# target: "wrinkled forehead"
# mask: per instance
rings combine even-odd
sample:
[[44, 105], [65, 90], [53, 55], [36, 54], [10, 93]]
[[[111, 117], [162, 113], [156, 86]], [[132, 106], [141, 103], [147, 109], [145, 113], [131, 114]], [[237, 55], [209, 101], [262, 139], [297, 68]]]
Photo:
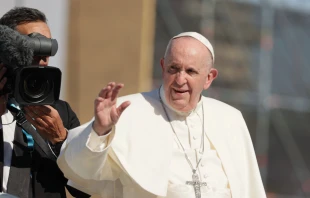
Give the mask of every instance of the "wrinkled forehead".
[[173, 66], [171, 65], [176, 66], [182, 68], [193, 68], [198, 70], [206, 68], [212, 67], [212, 57], [210, 52], [200, 43], [194, 39], [190, 38], [179, 38], [181, 39], [176, 39], [171, 42], [171, 45], [168, 53], [167, 54], [164, 58], [164, 62], [166, 67]]
[[179, 60], [184, 63], [185, 59], [187, 63], [191, 62], [193, 63], [196, 62], [201, 62], [202, 60], [203, 66], [206, 62], [209, 66], [213, 61], [211, 52], [200, 42], [193, 38], [189, 37], [182, 37], [180, 38], [171, 39], [168, 46], [167, 47], [165, 55], [165, 60], [168, 62], [173, 62]]

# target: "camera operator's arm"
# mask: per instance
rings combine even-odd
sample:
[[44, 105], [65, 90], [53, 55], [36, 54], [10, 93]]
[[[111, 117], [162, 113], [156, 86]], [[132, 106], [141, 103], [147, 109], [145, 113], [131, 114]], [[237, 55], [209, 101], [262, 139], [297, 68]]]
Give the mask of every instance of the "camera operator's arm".
[[[7, 78], [5, 77], [3, 78], [4, 75], [7, 69], [5, 68], [3, 64], [0, 64], [0, 80], [1, 78], [0, 85], [0, 93], [1, 93], [7, 80]], [[7, 95], [1, 95], [0, 98], [0, 116], [1, 116], [5, 113], [6, 109], [6, 107]]]
[[42, 137], [46, 139], [52, 143], [53, 144], [64, 141], [66, 139], [67, 133], [59, 114], [57, 110], [52, 107], [48, 105], [42, 106], [44, 105], [40, 106], [28, 106], [24, 108], [26, 111], [26, 117], [29, 122], [35, 127]]

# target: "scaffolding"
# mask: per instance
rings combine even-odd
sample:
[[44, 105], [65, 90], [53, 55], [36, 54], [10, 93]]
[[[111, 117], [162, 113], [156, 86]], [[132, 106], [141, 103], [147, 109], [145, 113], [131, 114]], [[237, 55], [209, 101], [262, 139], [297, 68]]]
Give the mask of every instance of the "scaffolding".
[[[214, 86], [207, 91], [203, 93], [204, 95], [218, 98], [230, 104], [237, 104], [249, 106], [256, 111], [256, 129], [254, 140], [255, 149], [260, 166], [261, 175], [266, 189], [267, 185], [269, 151], [270, 124], [274, 125], [274, 132], [281, 142], [291, 164], [296, 177], [300, 186], [300, 190], [294, 195], [280, 194], [272, 192], [276, 197], [291, 198], [295, 198], [310, 197], [309, 191], [301, 186], [310, 180], [310, 171], [297, 143], [283, 115], [277, 111], [272, 116], [271, 111], [279, 109], [289, 110], [295, 112], [310, 113], [310, 101], [307, 97], [295, 96], [290, 96], [272, 92], [273, 80], [272, 74], [273, 70], [273, 47], [275, 23], [275, 10], [280, 9], [286, 9], [304, 13], [310, 10], [310, 1], [304, 2], [304, 4], [294, 4], [288, 0], [279, 2], [270, 0], [258, 0], [254, 1], [238, 0], [234, 1], [241, 4], [249, 3], [259, 7], [260, 13], [260, 41], [257, 76], [257, 86], [255, 90], [243, 89], [237, 89], [229, 87], [218, 86]], [[215, 23], [217, 23], [215, 15], [217, 3], [224, 1], [208, 0], [200, 0], [201, 14], [201, 25], [200, 30], [216, 45], [214, 37]], [[158, 13], [166, 24], [170, 37], [184, 30], [181, 25], [179, 20], [169, 2], [165, 0], [158, 0]], [[231, 34], [235, 34], [240, 36], [238, 30], [238, 23], [232, 24]], [[229, 22], [234, 23], [234, 19]], [[228, 18], [231, 16], [223, 16]]]

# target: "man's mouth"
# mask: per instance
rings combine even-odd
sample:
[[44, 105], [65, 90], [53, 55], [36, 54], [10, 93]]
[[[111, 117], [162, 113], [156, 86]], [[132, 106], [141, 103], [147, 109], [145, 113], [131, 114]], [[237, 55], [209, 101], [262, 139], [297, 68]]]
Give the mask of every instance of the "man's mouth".
[[188, 92], [190, 90], [183, 90], [177, 89], [173, 89], [174, 91], [175, 92], [180, 94]]

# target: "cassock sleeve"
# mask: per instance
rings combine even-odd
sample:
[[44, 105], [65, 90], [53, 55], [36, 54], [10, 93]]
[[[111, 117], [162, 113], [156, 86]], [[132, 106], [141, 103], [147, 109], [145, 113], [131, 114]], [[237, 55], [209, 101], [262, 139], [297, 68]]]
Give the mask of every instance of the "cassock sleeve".
[[247, 186], [244, 186], [245, 191], [244, 192], [244, 197], [259, 198], [265, 198], [266, 196], [259, 169], [254, 149], [250, 135], [245, 121], [241, 113], [238, 117], [244, 137], [245, 141], [243, 143], [243, 148], [246, 148], [242, 150], [241, 156], [244, 156], [244, 167], [243, 171], [244, 175], [244, 184]]
[[107, 134], [102, 136], [98, 136], [98, 135], [92, 128], [87, 142], [86, 143], [86, 147], [87, 147], [93, 152], [103, 152], [110, 146], [111, 140], [110, 142], [111, 132]]
[[92, 128], [92, 121], [74, 129], [68, 133], [67, 139], [62, 146], [61, 152], [57, 160], [58, 165], [66, 177], [71, 180], [69, 183], [74, 181], [74, 186], [85, 192], [93, 194], [94, 193], [99, 193], [98, 190], [103, 188], [105, 184], [104, 181], [115, 181], [119, 176], [120, 170], [119, 166], [109, 155], [110, 146], [112, 142], [115, 133], [114, 129], [108, 134], [104, 136], [98, 136]]

